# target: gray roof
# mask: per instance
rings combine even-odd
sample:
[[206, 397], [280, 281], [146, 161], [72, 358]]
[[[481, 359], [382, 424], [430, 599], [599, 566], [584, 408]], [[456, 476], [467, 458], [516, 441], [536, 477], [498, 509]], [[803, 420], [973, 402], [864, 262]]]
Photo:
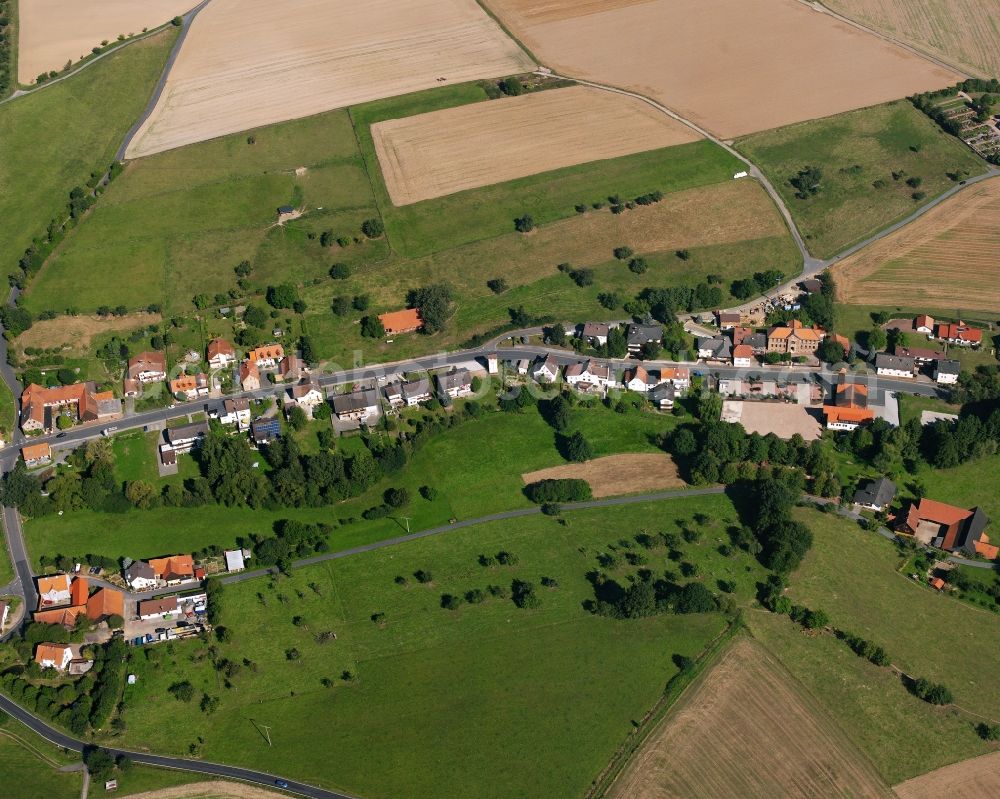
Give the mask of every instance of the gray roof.
[[654, 401], [658, 402], [665, 399], [669, 400], [673, 400], [676, 394], [676, 390], [672, 383], [668, 382], [664, 382], [654, 387], [649, 393], [649, 397]]
[[401, 386], [403, 396], [407, 398], [426, 396], [430, 394], [430, 382], [428, 378], [416, 380], [407, 382]]
[[659, 342], [663, 336], [663, 330], [660, 325], [644, 324], [630, 324], [627, 329], [627, 343], [630, 345], [642, 345], [652, 341]]
[[875, 364], [877, 369], [887, 369], [913, 372], [915, 365], [915, 358], [892, 355], [884, 352], [879, 352], [876, 356]]
[[346, 413], [371, 407], [378, 407], [378, 393], [373, 389], [368, 389], [335, 396], [333, 400], [333, 405], [334, 411], [338, 414]]
[[209, 430], [208, 422], [199, 422], [166, 429], [166, 438], [172, 444], [182, 441], [188, 441], [206, 435]]
[[610, 326], [605, 323], [585, 322], [581, 331], [584, 337], [595, 337], [599, 336], [603, 337], [607, 337], [610, 331]]
[[250, 406], [248, 398], [243, 397], [241, 398], [228, 398], [224, 400], [224, 409], [226, 413], [230, 413], [249, 410]]
[[884, 477], [875, 480], [871, 480], [857, 490], [854, 495], [853, 501], [858, 504], [882, 507], [888, 505], [896, 495], [896, 486], [892, 481]]
[[730, 344], [730, 339], [723, 337], [716, 337], [712, 338], [698, 338], [696, 347], [700, 350], [709, 350], [718, 357], [723, 358], [729, 357], [731, 353]]
[[741, 343], [750, 346], [754, 349], [766, 349], [767, 343], [767, 338], [765, 334], [761, 333], [751, 333], [743, 338]]
[[980, 507], [973, 508], [973, 514], [965, 523], [962, 530], [956, 538], [954, 546], [956, 549], [960, 548], [970, 555], [976, 555], [975, 543], [980, 540], [985, 529], [989, 523], [989, 519], [985, 513]]
[[464, 369], [460, 369], [455, 371], [442, 374], [434, 375], [441, 390], [456, 389], [470, 386], [472, 382], [472, 377], [468, 370]]
[[155, 579], [155, 573], [151, 566], [146, 561], [135, 561], [125, 571], [126, 576], [129, 580], [133, 580], [137, 578]]
[[961, 370], [961, 365], [959, 361], [953, 360], [939, 360], [936, 365], [936, 371], [940, 374], [951, 374], [958, 375]]

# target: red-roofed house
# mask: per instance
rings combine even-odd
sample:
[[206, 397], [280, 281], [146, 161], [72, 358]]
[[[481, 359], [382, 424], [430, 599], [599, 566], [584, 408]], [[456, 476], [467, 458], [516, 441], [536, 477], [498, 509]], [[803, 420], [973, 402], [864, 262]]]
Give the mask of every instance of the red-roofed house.
[[236, 359], [236, 354], [233, 345], [224, 339], [220, 338], [216, 338], [209, 342], [207, 349], [207, 357], [210, 367], [214, 369], [222, 369], [234, 363]]
[[990, 538], [983, 532], [990, 521], [981, 508], [966, 509], [924, 498], [918, 502], [912, 503], [906, 513], [897, 517], [896, 531], [906, 535], [911, 535], [923, 543], [951, 552], [960, 551], [969, 556], [979, 555], [990, 560], [995, 559], [1000, 552], [1000, 548], [990, 543]]
[[59, 644], [41, 643], [37, 645], [35, 656], [35, 660], [42, 669], [53, 668], [59, 671], [65, 671], [72, 657], [72, 652], [69, 645]]
[[961, 321], [954, 323], [937, 324], [935, 338], [959, 346], [978, 347], [982, 342], [982, 330], [967, 325]]
[[391, 312], [382, 314], [378, 317], [384, 328], [387, 335], [393, 335], [411, 332], [418, 330], [424, 325], [418, 309], [405, 309], [399, 311]]
[[733, 348], [733, 363], [735, 367], [752, 367], [756, 362], [754, 357], [753, 348], [747, 344], [740, 344]]

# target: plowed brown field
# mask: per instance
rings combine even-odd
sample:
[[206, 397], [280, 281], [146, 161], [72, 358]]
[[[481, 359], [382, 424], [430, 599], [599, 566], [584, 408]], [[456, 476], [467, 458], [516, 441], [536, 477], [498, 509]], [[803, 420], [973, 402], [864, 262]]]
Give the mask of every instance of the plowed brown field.
[[522, 478], [526, 485], [544, 479], [584, 479], [590, 484], [593, 494], [596, 498], [682, 487], [686, 484], [679, 476], [676, 466], [670, 456], [662, 453], [644, 453], [640, 454], [621, 454], [597, 458], [587, 462], [562, 465], [522, 474]]
[[655, 99], [725, 139], [896, 99], [913, 93], [954, 83], [960, 75], [795, 0], [615, 0], [603, 3], [568, 0], [484, 0], [500, 19], [548, 66], [563, 74], [628, 88]]
[[196, 18], [156, 106], [127, 150], [127, 157], [134, 158], [231, 133], [367, 101], [453, 83], [523, 72], [534, 67], [529, 58], [473, 0], [367, 0], [362, 4], [348, 0], [214, 0]]
[[893, 791], [899, 799], [940, 799], [945, 796], [949, 799], [989, 799], [1000, 795], [1000, 752], [995, 752], [967, 760], [944, 767], [894, 786]]
[[198, 0], [92, 0], [85, 2], [78, 0], [24, 0], [19, 4], [18, 33], [18, 80], [25, 84], [31, 83], [40, 73], [63, 68], [67, 61], [76, 61], [91, 53], [91, 49], [105, 40], [114, 41], [119, 34], [129, 35], [159, 26], [194, 7]]
[[738, 639], [696, 688], [653, 734], [614, 785], [609, 795], [622, 799], [706, 799], [738, 797], [742, 799], [807, 799], [841, 797], [870, 797], [882, 799], [891, 795], [872, 766], [775, 659], [758, 644], [748, 639]]
[[1000, 0], [824, 0], [824, 4], [838, 13], [939, 57], [961, 68], [991, 76], [1000, 75], [1000, 34], [996, 22], [1000, 17]]
[[573, 87], [464, 106], [379, 123], [372, 126], [373, 139], [390, 198], [398, 206], [595, 160], [608, 159], [696, 140], [700, 136], [646, 103], [627, 96], [585, 87]]
[[1000, 177], [967, 188], [896, 233], [878, 241], [842, 262], [835, 270], [840, 300], [846, 303], [868, 305], [888, 304], [904, 307], [930, 306], [968, 310], [996, 311], [1000, 303]]

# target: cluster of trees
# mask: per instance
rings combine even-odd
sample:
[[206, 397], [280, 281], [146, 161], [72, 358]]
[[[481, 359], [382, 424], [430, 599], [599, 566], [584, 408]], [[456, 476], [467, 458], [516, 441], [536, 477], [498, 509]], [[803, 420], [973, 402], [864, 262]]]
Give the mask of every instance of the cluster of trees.
[[582, 479], [545, 479], [527, 485], [524, 490], [526, 497], [537, 504], [571, 502], [584, 501], [592, 498], [592, 492], [589, 483]]
[[443, 284], [433, 284], [420, 288], [409, 290], [407, 297], [407, 307], [418, 309], [423, 323], [423, 333], [432, 334], [444, 329], [446, 323], [452, 312], [453, 291], [450, 286]]
[[789, 184], [796, 189], [795, 196], [799, 199], [804, 200], [809, 198], [818, 194], [822, 187], [822, 172], [818, 167], [810, 166], [806, 166], [789, 179]]
[[964, 371], [960, 374], [958, 386], [952, 392], [953, 399], [960, 403], [982, 403], [1000, 400], [1000, 366], [994, 365], [979, 365], [973, 372]]
[[11, 89], [13, 82], [13, 78], [11, 70], [11, 55], [13, 46], [11, 24], [9, 0], [0, 0], [0, 97], [5, 97]]
[[918, 678], [914, 680], [907, 680], [906, 685], [909, 691], [922, 700], [931, 704], [944, 705], [952, 703], [953, 699], [951, 691], [943, 684], [939, 683], [935, 683], [925, 678]]
[[733, 281], [730, 287], [730, 293], [738, 299], [745, 300], [773, 289], [785, 279], [784, 273], [779, 270], [773, 269], [754, 273], [751, 278]]
[[759, 479], [753, 484], [749, 506], [752, 514], [751, 528], [761, 547], [759, 558], [762, 564], [779, 574], [788, 574], [796, 568], [812, 545], [812, 532], [802, 523], [791, 517], [791, 510], [798, 498], [799, 490], [787, 481], [772, 478]]
[[858, 656], [866, 659], [877, 666], [886, 667], [891, 664], [891, 660], [884, 648], [855, 634], [846, 632], [841, 634], [841, 636], [845, 642]]
[[[938, 107], [942, 100], [953, 98], [958, 91], [969, 93], [986, 93], [980, 101], [972, 104], [973, 110], [977, 112], [977, 120], [981, 122], [988, 118], [991, 98], [987, 95], [997, 95], [1000, 91], [1000, 82], [996, 79], [968, 78], [949, 88], [914, 95], [909, 98], [912, 104], [931, 118], [945, 131], [957, 137], [961, 136], [962, 128], [961, 124], [948, 116], [947, 112]], [[993, 164], [1000, 163], [1000, 155], [992, 153], [984, 157]]]
[[648, 569], [639, 572], [634, 581], [624, 590], [617, 582], [600, 573], [591, 576], [597, 598], [589, 607], [594, 613], [619, 619], [641, 618], [671, 612], [680, 614], [712, 612], [720, 609], [720, 605], [713, 594], [702, 582], [691, 582], [680, 586], [666, 578], [656, 579]]
[[284, 283], [276, 286], [268, 286], [266, 292], [266, 300], [269, 305], [276, 309], [292, 309], [297, 313], [303, 313], [306, 309], [306, 305], [304, 301], [300, 299], [297, 289], [293, 284], [288, 283]]

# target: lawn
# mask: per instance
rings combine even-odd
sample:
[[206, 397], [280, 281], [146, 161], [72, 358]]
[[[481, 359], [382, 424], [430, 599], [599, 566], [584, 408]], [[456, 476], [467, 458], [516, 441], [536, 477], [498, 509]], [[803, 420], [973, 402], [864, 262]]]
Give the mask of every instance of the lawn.
[[894, 664], [912, 676], [945, 683], [954, 694], [956, 703], [969, 712], [1000, 719], [1000, 687], [989, 667], [1000, 645], [1000, 620], [995, 615], [975, 609], [915, 583], [896, 570], [900, 560], [894, 546], [881, 537], [861, 530], [852, 522], [813, 511], [801, 511], [801, 517], [814, 533], [814, 544], [799, 570], [792, 577], [789, 595], [794, 602], [828, 611], [834, 626], [860, 635], [885, 647]]
[[178, 460], [178, 471], [176, 475], [160, 478], [158, 468], [158, 447], [164, 440], [161, 432], [131, 432], [114, 437], [112, 445], [115, 458], [115, 474], [120, 482], [143, 480], [155, 485], [174, 484], [182, 484], [185, 479], [198, 476], [200, 472], [194, 458], [182, 456]]
[[392, 206], [383, 182], [370, 131], [374, 123], [487, 100], [486, 92], [476, 83], [371, 102], [351, 109], [351, 114], [383, 218], [394, 250], [406, 256], [415, 257], [510, 232], [515, 218], [529, 213], [539, 225], [575, 215], [574, 205], [607, 202], [608, 196], [618, 194], [627, 199], [656, 190], [666, 193], [728, 180], [741, 166], [739, 161], [711, 142], [702, 141], [566, 168], [397, 208]]
[[924, 466], [916, 475], [926, 488], [926, 496], [937, 500], [964, 507], [981, 506], [993, 522], [993, 529], [988, 532], [995, 543], [1000, 537], [997, 533], [997, 523], [1000, 518], [1000, 454], [989, 457], [970, 461], [951, 469], [933, 469]]
[[[742, 553], [727, 559], [715, 550], [736, 514], [727, 499], [721, 496], [567, 514], [567, 524], [542, 516], [489, 524], [301, 570], [272, 584], [261, 579], [227, 587], [223, 622], [233, 631], [233, 643], [218, 644], [220, 656], [253, 663], [234, 677], [230, 691], [220, 686], [199, 642], [170, 645], [148, 659], [137, 654], [131, 667], [140, 675], [137, 685], [126, 690], [127, 744], [181, 752], [201, 734], [205, 759], [239, 762], [369, 797], [579, 797], [675, 672], [674, 654], [697, 655], [724, 626], [721, 615], [662, 616], [624, 622], [590, 615], [580, 605], [594, 594], [585, 574], [597, 566], [597, 554], [643, 530], [677, 530], [677, 518], [690, 525], [695, 513], [706, 514], [701, 543], [683, 544], [684, 557], [699, 565], [699, 577], [712, 587], [719, 578], [736, 580], [736, 601], [748, 603], [761, 570]], [[542, 604], [534, 610], [520, 610], [508, 599], [494, 598], [453, 611], [440, 608], [440, 595], [510, 583], [514, 578], [535, 582]], [[221, 696], [220, 710], [208, 718], [193, 707], [182, 712], [165, 688], [182, 678], [192, 681], [197, 692]], [[518, 556], [515, 566], [482, 567], [477, 558], [503, 549]], [[421, 585], [409, 576], [421, 568], [432, 572], [433, 582]], [[321, 645], [314, 638], [324, 630], [337, 633], [337, 640]], [[662, 564], [664, 549], [647, 552], [651, 563]], [[372, 741], [378, 741], [378, 768], [371, 768]], [[255, 725], [270, 725], [271, 748]], [[557, 580], [557, 589], [538, 585], [542, 576]], [[630, 568], [618, 568], [610, 575], [622, 581]], [[336, 756], [314, 758], [317, 745]], [[346, 668], [356, 679], [346, 683], [340, 677]], [[370, 620], [373, 613], [386, 614], [378, 624]]]
[[900, 422], [903, 426], [911, 419], [920, 420], [922, 411], [930, 411], [940, 413], [958, 414], [961, 409], [961, 405], [954, 405], [940, 399], [915, 395], [903, 394], [897, 394], [900, 412]]
[[[382, 482], [362, 497], [330, 507], [269, 510], [210, 505], [197, 508], [168, 508], [112, 514], [81, 510], [29, 520], [25, 525], [25, 536], [35, 561], [43, 554], [67, 553], [139, 558], [202, 549], [211, 544], [232, 547], [238, 538], [254, 533], [267, 534], [277, 520], [290, 518], [310, 522], [336, 523], [339, 518], [360, 517], [363, 510], [381, 502], [381, 493], [389, 486], [405, 486], [413, 498], [405, 512], [414, 531], [447, 523], [450, 518], [466, 519], [531, 505], [522, 492], [521, 473], [566, 462], [555, 448], [555, 434], [534, 408], [519, 414], [490, 413], [442, 433], [418, 452], [404, 472]], [[656, 437], [676, 425], [676, 417], [634, 409], [623, 415], [596, 404], [573, 409], [571, 431], [580, 430], [592, 444], [596, 457], [621, 452], [656, 452]], [[336, 529], [329, 540], [334, 550], [395, 536], [406, 530], [401, 517], [359, 522]], [[120, 479], [147, 479], [159, 486], [151, 446], [144, 458], [132, 438], [114, 444], [119, 457], [117, 468]], [[425, 484], [437, 489], [438, 497], [430, 502], [420, 497], [417, 490]], [[338, 446], [350, 446], [357, 439], [347, 439]]]
[[944, 765], [989, 751], [990, 747], [979, 739], [968, 719], [951, 710], [936, 708], [909, 695], [897, 676], [858, 657], [844, 644], [830, 635], [810, 636], [789, 619], [762, 611], [747, 613], [747, 620], [755, 638], [766, 646], [837, 722], [856, 746], [865, 752], [887, 782], [893, 784]]
[[14, 396], [5, 383], [0, 386], [0, 433], [5, 441], [9, 441], [12, 436], [15, 426], [17, 414], [17, 408]]
[[[73, 77], [38, 92], [0, 106], [0, 219], [0, 259], [8, 270], [14, 267], [33, 237], [43, 234], [51, 219], [63, 219], [70, 189], [85, 183], [92, 171], [106, 169], [125, 133], [145, 105], [177, 32], [171, 29], [118, 51]], [[82, 289], [92, 281], [77, 281], [73, 290]], [[68, 297], [64, 296], [60, 304], [65, 305]]]
[[[932, 121], [905, 100], [755, 134], [736, 141], [736, 147], [762, 168], [782, 195], [815, 257], [828, 258], [899, 220], [955, 184], [946, 173], [967, 170], [970, 176], [984, 172], [987, 165], [956, 139], [942, 132]], [[819, 192], [805, 200], [796, 198], [796, 189], [789, 182], [799, 171], [811, 166], [822, 170]], [[910, 196], [917, 190], [926, 195], [918, 201]], [[906, 180], [920, 178], [919, 186], [908, 186]]]
[[61, 773], [57, 770], [67, 761], [56, 759], [57, 753], [39, 740], [28, 738], [31, 734], [9, 719], [0, 730], [0, 773], [3, 777], [3, 792], [5, 799], [75, 799], [81, 794], [82, 776], [80, 772]]
[[1, 522], [0, 525], [0, 585], [6, 585], [13, 580], [14, 576], [13, 566], [10, 559], [10, 555], [6, 540], [6, 532]]

